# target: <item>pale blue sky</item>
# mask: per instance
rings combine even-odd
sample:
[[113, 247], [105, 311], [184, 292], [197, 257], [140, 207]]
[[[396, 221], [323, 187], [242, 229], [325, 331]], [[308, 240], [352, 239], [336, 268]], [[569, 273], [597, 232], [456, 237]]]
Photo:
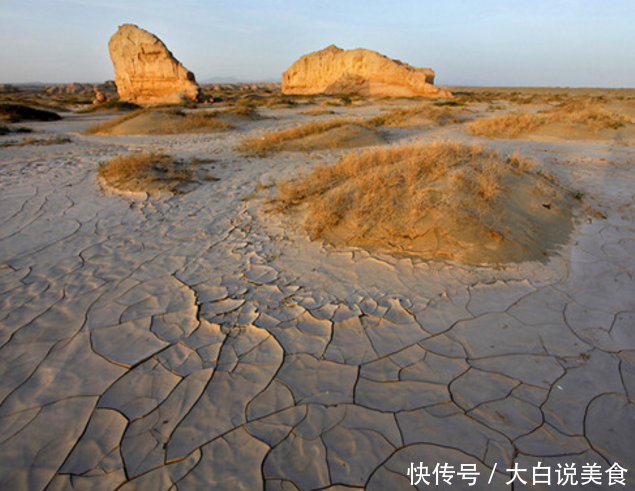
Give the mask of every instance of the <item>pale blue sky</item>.
[[431, 67], [437, 72], [437, 83], [443, 85], [491, 85], [635, 87], [635, 0], [395, 0], [391, 1], [301, 0], [220, 1], [185, 0], [0, 0], [0, 83], [31, 82], [96, 82], [115, 78], [107, 47], [109, 38], [121, 23], [134, 23], [160, 37], [180, 61], [201, 80], [223, 76], [232, 76], [247, 80], [275, 79], [300, 55], [335, 44], [343, 48], [366, 47], [420, 67]]

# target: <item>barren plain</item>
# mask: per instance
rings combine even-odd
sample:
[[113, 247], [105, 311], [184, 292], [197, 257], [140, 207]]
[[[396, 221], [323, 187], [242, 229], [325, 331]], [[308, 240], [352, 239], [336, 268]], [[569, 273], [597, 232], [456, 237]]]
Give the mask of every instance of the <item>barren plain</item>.
[[[507, 468], [597, 463], [604, 471], [615, 463], [628, 470], [626, 490], [635, 486], [635, 90], [451, 88], [456, 97], [447, 101], [280, 95], [276, 90], [254, 91], [225, 87], [213, 91], [216, 103], [178, 110], [185, 114], [217, 111], [225, 127], [164, 135], [86, 134], [87, 128], [119, 116], [109, 112], [78, 113], [73, 105], [58, 107], [61, 121], [11, 123], [33, 130], [28, 136], [12, 132], [0, 138], [0, 490], [281, 490], [412, 489], [407, 471], [412, 463], [474, 465], [486, 490], [512, 489]], [[302, 225], [302, 209], [281, 213], [274, 203], [280, 182], [336, 162], [345, 154], [378, 147], [453, 141], [535, 161], [532, 173], [555, 183], [575, 204], [566, 240], [531, 261], [497, 264], [432, 257], [312, 237]], [[98, 168], [114, 157], [142, 152], [167, 155], [193, 166], [183, 186], [119, 191], [105, 183]], [[296, 137], [289, 146], [279, 138], [268, 147], [258, 146], [271, 132], [347, 117], [345, 131]], [[511, 115], [513, 120], [490, 121], [484, 130], [473, 122]], [[565, 489], [606, 489], [606, 473], [602, 485], [571, 486]], [[451, 489], [475, 489], [455, 476]], [[518, 118], [530, 125], [508, 132]]]

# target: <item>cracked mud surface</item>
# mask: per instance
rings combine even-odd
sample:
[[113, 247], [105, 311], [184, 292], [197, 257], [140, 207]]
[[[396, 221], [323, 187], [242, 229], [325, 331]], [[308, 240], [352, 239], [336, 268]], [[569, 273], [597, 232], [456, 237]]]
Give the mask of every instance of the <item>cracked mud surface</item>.
[[[572, 187], [593, 196], [608, 218], [581, 219], [568, 245], [545, 264], [529, 263], [497, 269], [412, 260], [313, 243], [287, 219], [264, 211], [265, 194], [251, 195], [258, 184], [268, 184], [319, 161], [335, 161], [338, 152], [284, 153], [262, 159], [242, 157], [232, 149], [240, 136], [297, 122], [299, 110], [269, 110], [275, 118], [246, 124], [237, 133], [162, 137], [90, 137], [77, 134], [96, 117], [70, 117], [62, 122], [32, 125], [44, 132], [73, 135], [73, 143], [49, 148], [10, 148], [0, 152], [0, 490], [217, 490], [412, 489], [406, 471], [411, 462], [472, 464], [487, 478], [498, 465], [489, 489], [509, 489], [507, 467], [595, 462], [605, 469], [615, 461], [629, 470], [628, 481], [635, 489], [635, 150], [608, 142], [482, 141], [505, 150], [516, 148], [537, 158]], [[102, 192], [95, 179], [99, 161], [133, 150], [161, 150], [183, 157], [214, 157], [209, 169], [220, 181], [206, 182], [187, 195], [128, 198]], [[423, 132], [403, 131], [402, 142], [445, 138], [472, 141], [459, 126]]]

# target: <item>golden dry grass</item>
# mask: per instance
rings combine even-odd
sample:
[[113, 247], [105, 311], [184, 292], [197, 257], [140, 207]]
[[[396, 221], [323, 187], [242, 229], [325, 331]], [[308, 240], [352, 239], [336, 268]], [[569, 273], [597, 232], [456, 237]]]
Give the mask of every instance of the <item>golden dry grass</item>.
[[533, 132], [547, 125], [559, 123], [568, 127], [582, 126], [595, 133], [605, 129], [618, 129], [631, 122], [631, 118], [607, 109], [606, 102], [585, 97], [581, 97], [566, 101], [550, 109], [535, 113], [522, 110], [498, 116], [476, 120], [467, 127], [471, 134], [491, 138], [514, 138], [520, 135]]
[[375, 126], [403, 127], [426, 123], [440, 126], [453, 123], [458, 121], [455, 116], [457, 110], [454, 106], [445, 105], [441, 106], [429, 103], [425, 103], [410, 107], [393, 109], [368, 120], [368, 124]]
[[144, 192], [167, 191], [174, 193], [179, 193], [184, 185], [192, 182], [195, 176], [193, 165], [180, 161], [169, 155], [149, 152], [114, 157], [104, 163], [100, 164], [98, 172], [99, 176], [106, 185], [119, 191]]
[[545, 124], [545, 119], [543, 115], [532, 113], [525, 111], [514, 111], [503, 115], [479, 119], [469, 124], [468, 129], [471, 134], [477, 136], [482, 136], [490, 138], [513, 138], [525, 133], [533, 132]]
[[[368, 150], [362, 153], [349, 153], [332, 166], [317, 165], [309, 174], [281, 182], [276, 196], [272, 202], [278, 211], [305, 209], [305, 228], [312, 238], [401, 252], [412, 252], [430, 257], [452, 258], [476, 264], [539, 258], [550, 242], [539, 231], [556, 236], [568, 229], [566, 224], [570, 217], [557, 186], [529, 172], [534, 163], [516, 153], [504, 158], [497, 152], [480, 145], [463, 145], [451, 142], [438, 142], [426, 145], [408, 145]], [[556, 203], [548, 209], [540, 205], [539, 201], [548, 199]], [[517, 223], [520, 231], [513, 230]], [[544, 214], [553, 213], [555, 218]]]
[[234, 127], [232, 125], [218, 118], [218, 112], [185, 112], [178, 109], [166, 109], [144, 108], [94, 126], [89, 127], [86, 131], [87, 134], [107, 134], [124, 124], [140, 118], [145, 118], [152, 121], [141, 125], [129, 134], [152, 134], [159, 135], [226, 130]]
[[340, 127], [348, 125], [364, 125], [361, 120], [350, 118], [334, 118], [324, 121], [320, 121], [312, 122], [286, 129], [269, 133], [262, 136], [244, 139], [238, 147], [238, 150], [244, 153], [248, 153], [262, 155], [281, 150], [284, 145], [289, 142], [325, 132]]
[[606, 108], [606, 102], [598, 101], [592, 99], [582, 98], [578, 98], [563, 103], [559, 105], [547, 112], [551, 122], [558, 122], [570, 125], [580, 124], [596, 131], [602, 129], [618, 129], [632, 122], [630, 118], [624, 115], [613, 112]]

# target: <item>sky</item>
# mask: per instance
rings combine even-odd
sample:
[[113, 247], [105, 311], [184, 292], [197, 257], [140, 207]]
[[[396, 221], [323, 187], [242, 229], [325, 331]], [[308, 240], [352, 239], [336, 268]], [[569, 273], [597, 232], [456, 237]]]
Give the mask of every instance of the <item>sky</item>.
[[368, 48], [418, 67], [432, 67], [435, 71], [437, 85], [603, 87], [635, 87], [635, 0], [305, 0], [4, 0], [0, 0], [0, 83], [44, 82], [48, 83], [101, 82], [115, 78], [107, 47], [109, 39], [122, 23], [132, 23], [157, 35], [183, 64], [202, 82], [219, 77], [234, 77], [242, 81], [279, 80], [282, 73], [300, 56], [335, 44], [343, 49]]

